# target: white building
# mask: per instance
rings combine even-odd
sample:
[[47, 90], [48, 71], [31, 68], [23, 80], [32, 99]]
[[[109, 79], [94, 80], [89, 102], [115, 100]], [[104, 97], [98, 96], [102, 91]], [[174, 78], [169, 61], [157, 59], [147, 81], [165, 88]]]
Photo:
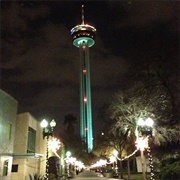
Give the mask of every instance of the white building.
[[5, 92], [0, 89], [0, 179], [3, 180], [11, 180], [11, 170], [13, 158], [13, 154], [14, 140], [15, 133], [16, 119], [18, 102], [11, 96]]

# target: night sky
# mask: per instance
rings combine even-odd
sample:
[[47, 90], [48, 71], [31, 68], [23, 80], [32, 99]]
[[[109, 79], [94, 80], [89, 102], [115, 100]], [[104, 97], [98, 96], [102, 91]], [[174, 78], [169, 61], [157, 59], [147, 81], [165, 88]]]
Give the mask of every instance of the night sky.
[[72, 39], [70, 35], [71, 28], [81, 23], [81, 5], [85, 4], [85, 23], [92, 25], [97, 29], [96, 39], [96, 43], [90, 50], [92, 99], [93, 122], [95, 127], [100, 125], [97, 116], [99, 110], [112, 94], [122, 89], [126, 89], [132, 81], [135, 71], [140, 71], [144, 68], [144, 64], [168, 59], [170, 65], [179, 68], [178, 64], [179, 60], [179, 1], [115, 1], [110, 1], [25, 1], [1, 1], [1, 89], [5, 91], [15, 98], [18, 102], [18, 113], [25, 112], [30, 112], [34, 117], [40, 121], [44, 118], [49, 119], [55, 119], [57, 122], [57, 132], [62, 128], [62, 123], [65, 115], [71, 113], [79, 119], [79, 50], [72, 45]]

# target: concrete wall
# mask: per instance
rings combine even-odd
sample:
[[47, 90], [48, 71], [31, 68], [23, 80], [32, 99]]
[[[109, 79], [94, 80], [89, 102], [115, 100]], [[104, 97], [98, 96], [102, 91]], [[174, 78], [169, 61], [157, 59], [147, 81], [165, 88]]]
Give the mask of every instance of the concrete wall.
[[[11, 179], [11, 175], [12, 159], [13, 159], [12, 156], [14, 144], [14, 139], [16, 123], [16, 119], [18, 102], [11, 96], [5, 92], [0, 89], [0, 179], [3, 180], [9, 180]], [[3, 174], [4, 164], [5, 161], [8, 161], [8, 170], [7, 175], [4, 176]], [[9, 130], [9, 129], [11, 125], [11, 134]]]

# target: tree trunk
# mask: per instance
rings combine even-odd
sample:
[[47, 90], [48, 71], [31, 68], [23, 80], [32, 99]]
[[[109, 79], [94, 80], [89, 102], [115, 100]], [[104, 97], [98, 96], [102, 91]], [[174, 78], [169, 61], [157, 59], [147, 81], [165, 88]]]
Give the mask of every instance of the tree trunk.
[[122, 161], [120, 161], [120, 173], [122, 179], [123, 177], [123, 172], [122, 165]]

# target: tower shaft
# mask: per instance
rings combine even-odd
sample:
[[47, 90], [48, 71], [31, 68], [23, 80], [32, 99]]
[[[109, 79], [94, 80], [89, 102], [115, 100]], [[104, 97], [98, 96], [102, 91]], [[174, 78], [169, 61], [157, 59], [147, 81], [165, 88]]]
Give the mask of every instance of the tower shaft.
[[92, 123], [92, 115], [91, 96], [91, 91], [90, 72], [90, 67], [89, 52], [88, 41], [83, 41], [80, 46], [79, 48], [80, 50], [80, 134], [81, 136], [84, 140], [87, 146], [87, 150], [90, 151], [92, 151], [93, 147], [93, 141], [92, 143], [93, 138]]
[[84, 24], [84, 6], [82, 6], [82, 24], [78, 25], [71, 29], [71, 35], [73, 39], [73, 45], [80, 49], [80, 134], [86, 145], [86, 151], [91, 152], [93, 148], [93, 136], [92, 121], [92, 117], [91, 96], [91, 91], [90, 72], [90, 68], [89, 51], [89, 47], [92, 47], [95, 43], [95, 34], [96, 30], [93, 26], [86, 24]]

